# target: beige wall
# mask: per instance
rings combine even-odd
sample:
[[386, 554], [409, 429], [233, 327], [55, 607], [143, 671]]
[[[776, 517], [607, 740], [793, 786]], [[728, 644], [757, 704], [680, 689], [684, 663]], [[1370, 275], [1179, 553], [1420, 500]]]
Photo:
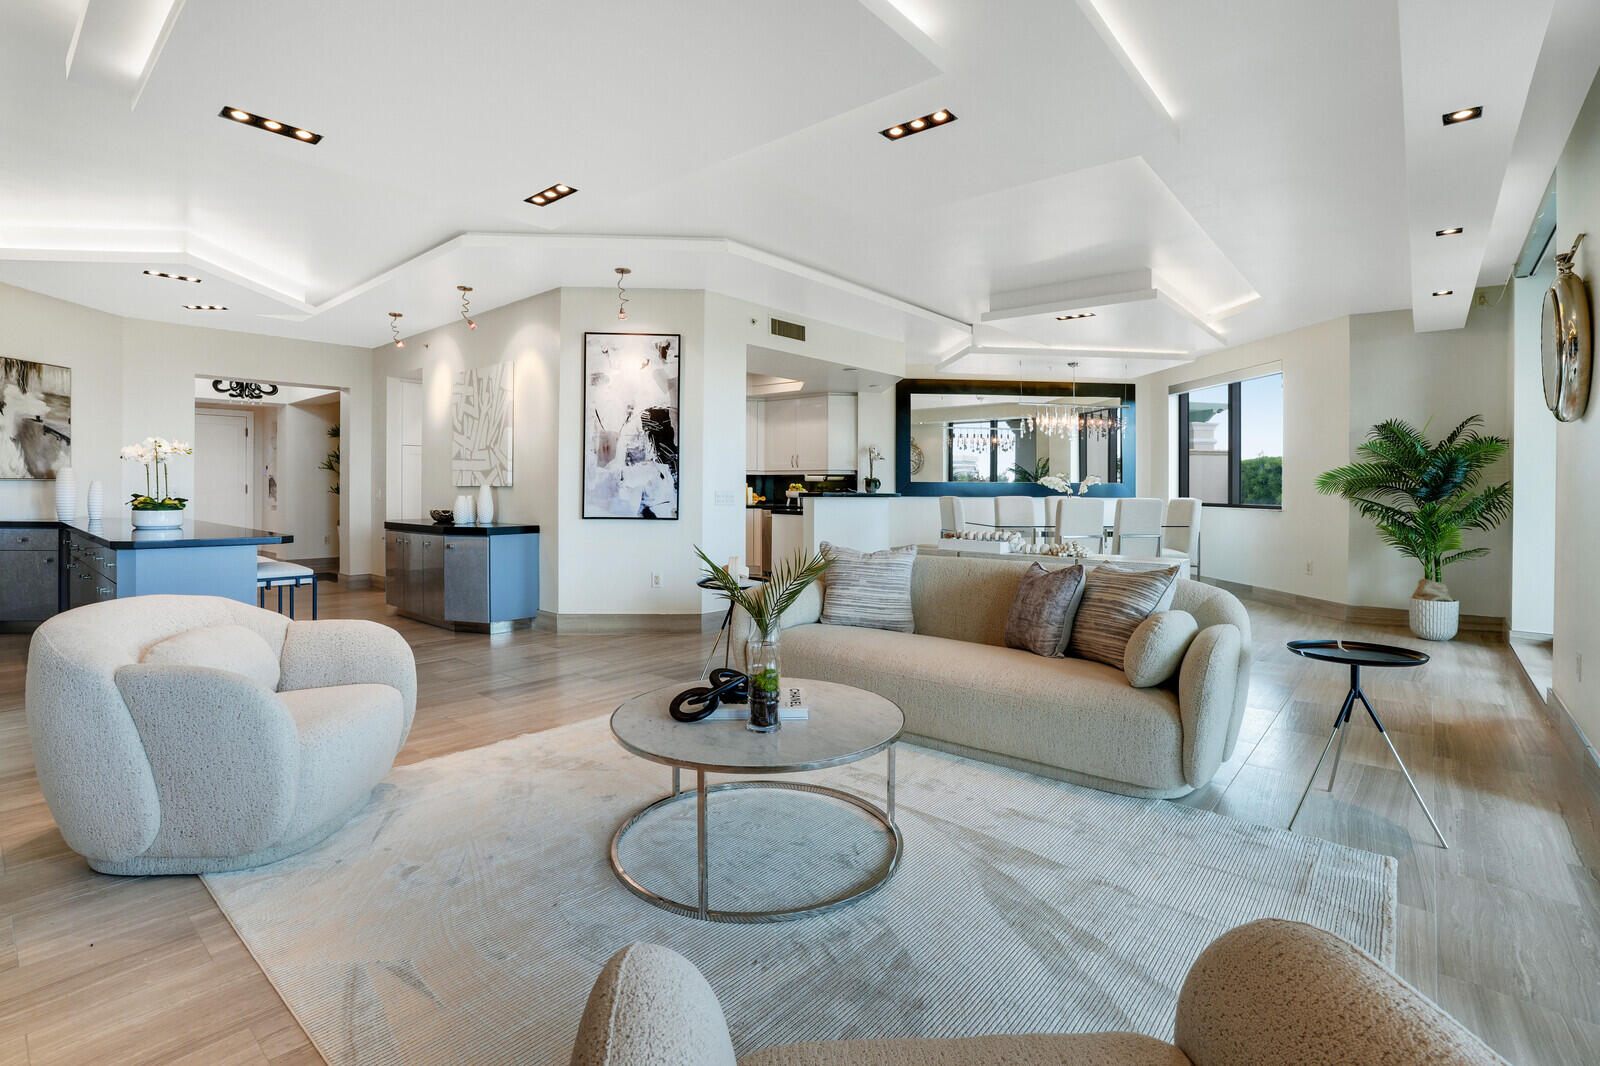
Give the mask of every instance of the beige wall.
[[[1554, 640], [1554, 690], [1593, 745], [1600, 742], [1600, 649], [1600, 627], [1594, 623], [1596, 604], [1600, 602], [1600, 555], [1596, 551], [1596, 531], [1600, 529], [1600, 395], [1592, 388], [1587, 413], [1582, 419], [1556, 428], [1556, 488]], [[1558, 165], [1556, 175], [1558, 225], [1554, 241], [1557, 251], [1567, 251], [1579, 233], [1588, 233], [1575, 261], [1574, 270], [1584, 277], [1591, 309], [1597, 309], [1595, 276], [1600, 275], [1600, 84], [1598, 80], [1581, 112]]]
[[[1409, 310], [1351, 317], [1349, 446], [1352, 453], [1374, 424], [1388, 418], [1404, 418], [1437, 438], [1471, 414], [1484, 416], [1483, 433], [1512, 437], [1510, 393], [1511, 297], [1486, 289], [1481, 295], [1486, 302], [1501, 299], [1490, 307], [1475, 302], [1463, 329], [1415, 333]], [[1346, 506], [1349, 535], [1348, 603], [1404, 609], [1421, 575], [1419, 566], [1382, 543], [1373, 525]], [[1466, 545], [1489, 547], [1488, 556], [1451, 565], [1443, 575], [1465, 614], [1509, 618], [1511, 601], [1511, 522], [1490, 533], [1467, 532]], [[1511, 479], [1513, 469], [1508, 458], [1486, 474], [1492, 483]]]
[[[347, 389], [345, 423], [357, 462], [347, 472], [342, 507], [341, 571], [354, 574], [371, 573], [369, 500], [372, 487], [365, 455], [371, 425], [370, 354], [366, 349], [266, 337], [217, 329], [126, 319], [0, 284], [0, 322], [4, 322], [4, 354], [73, 367], [73, 462], [81, 501], [91, 479], [105, 482], [108, 510], [144, 484], [141, 467], [117, 459], [121, 445], [153, 435], [193, 441], [195, 405], [194, 379], [200, 376], [254, 380]], [[49, 482], [0, 482], [0, 516], [26, 518], [54, 518], [53, 485]], [[192, 460], [180, 457], [171, 463], [172, 484], [179, 495], [193, 489]], [[351, 514], [351, 499], [363, 501]]]
[[1263, 367], [1263, 374], [1281, 368], [1284, 378], [1284, 508], [1280, 511], [1207, 507], [1202, 511], [1202, 569], [1206, 576], [1337, 602], [1346, 602], [1349, 541], [1348, 504], [1316, 494], [1313, 481], [1318, 472], [1349, 461], [1350, 320], [1341, 318], [1202, 357], [1191, 364], [1142, 378], [1137, 381], [1138, 428], [1137, 483], [1142, 493], [1165, 494], [1175, 481], [1176, 442], [1169, 401], [1169, 387]]

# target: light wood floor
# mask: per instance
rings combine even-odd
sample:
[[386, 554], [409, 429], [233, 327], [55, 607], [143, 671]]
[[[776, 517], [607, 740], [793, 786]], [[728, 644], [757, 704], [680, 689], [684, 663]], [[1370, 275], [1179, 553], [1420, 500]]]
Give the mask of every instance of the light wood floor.
[[[1504, 646], [1466, 639], [1429, 649], [1435, 661], [1417, 671], [1367, 671], [1366, 688], [1451, 842], [1439, 850], [1375, 730], [1357, 720], [1333, 794], [1314, 789], [1296, 830], [1396, 856], [1400, 860], [1399, 972], [1520, 1065], [1600, 1062], [1600, 817]], [[0, 1066], [66, 1063], [316, 1063], [319, 1057], [196, 877], [121, 879], [94, 874], [62, 843], [33, 774], [23, 708], [27, 637], [0, 635]], [[406, 763], [605, 713], [633, 691], [696, 674], [710, 639], [696, 636], [558, 636], [526, 630], [494, 638], [452, 634], [389, 616], [378, 591], [344, 592], [328, 584], [322, 598], [323, 617], [368, 617], [395, 624], [416, 650], [420, 688], [416, 725], [398, 761]], [[1352, 626], [1252, 603], [1257, 658], [1241, 743], [1214, 782], [1184, 802], [1267, 824], [1285, 826], [1324, 741], [1348, 679], [1343, 669], [1294, 659], [1282, 649], [1286, 638], [1337, 635], [1418, 644], [1405, 633]]]

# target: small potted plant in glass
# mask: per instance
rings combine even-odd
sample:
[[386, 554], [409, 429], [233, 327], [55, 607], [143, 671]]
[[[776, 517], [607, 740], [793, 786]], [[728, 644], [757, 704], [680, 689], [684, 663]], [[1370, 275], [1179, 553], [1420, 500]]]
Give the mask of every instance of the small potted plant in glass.
[[781, 727], [779, 712], [781, 673], [779, 642], [782, 615], [796, 600], [829, 566], [829, 560], [819, 552], [809, 557], [802, 551], [775, 569], [765, 585], [745, 588], [737, 576], [712, 561], [700, 547], [695, 548], [718, 594], [745, 612], [751, 618], [752, 628], [746, 647], [746, 672], [748, 679], [749, 730], [772, 733]]
[[188, 499], [171, 496], [168, 456], [179, 454], [193, 454], [192, 446], [186, 442], [150, 437], [141, 442], [121, 448], [120, 459], [140, 462], [145, 466], [147, 492], [131, 494], [132, 524], [135, 528], [173, 528], [181, 526]]

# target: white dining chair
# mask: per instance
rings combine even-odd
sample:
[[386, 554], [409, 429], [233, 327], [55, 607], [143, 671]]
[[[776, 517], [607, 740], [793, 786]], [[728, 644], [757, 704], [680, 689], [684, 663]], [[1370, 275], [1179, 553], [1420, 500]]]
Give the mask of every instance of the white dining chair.
[[1099, 554], [1103, 548], [1104, 512], [1101, 500], [1087, 497], [1062, 497], [1058, 505], [1055, 529], [1055, 539], [1064, 543], [1078, 543], [1091, 554]]
[[1198, 573], [1199, 565], [1200, 520], [1203, 505], [1201, 499], [1190, 497], [1177, 497], [1168, 502], [1163, 527], [1162, 557], [1178, 559], [1187, 558]]
[[940, 512], [941, 532], [959, 533], [965, 531], [966, 525], [961, 498], [954, 496], [940, 496]]
[[995, 526], [999, 529], [1007, 529], [1025, 532], [1031, 536], [1037, 523], [1036, 499], [1030, 496], [1006, 495], [996, 497], [994, 501], [995, 509]]
[[1118, 498], [1113, 535], [1112, 554], [1160, 558], [1162, 539], [1163, 501], [1158, 498]]

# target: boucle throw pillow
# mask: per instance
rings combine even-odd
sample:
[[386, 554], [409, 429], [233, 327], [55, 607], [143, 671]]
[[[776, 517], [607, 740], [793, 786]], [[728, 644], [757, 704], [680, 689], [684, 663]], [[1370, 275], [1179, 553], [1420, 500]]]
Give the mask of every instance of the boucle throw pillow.
[[1199, 631], [1197, 622], [1189, 612], [1176, 610], [1154, 612], [1134, 630], [1127, 644], [1124, 655], [1124, 670], [1130, 685], [1136, 688], [1147, 688], [1162, 684], [1178, 673], [1190, 645]]
[[1135, 629], [1165, 602], [1169, 604], [1179, 567], [1157, 570], [1130, 570], [1102, 564], [1088, 573], [1082, 602], [1072, 628], [1070, 647], [1074, 655], [1122, 669], [1127, 644]]
[[823, 605], [820, 620], [823, 624], [854, 626], [910, 633], [914, 631], [911, 597], [911, 576], [917, 548], [913, 545], [866, 553], [823, 542], [819, 551], [831, 561], [824, 578]]
[[143, 663], [215, 668], [237, 674], [270, 691], [276, 691], [280, 677], [280, 662], [265, 640], [257, 633], [241, 625], [229, 624], [192, 629], [159, 642], [145, 651]]
[[1029, 651], [1040, 656], [1062, 656], [1070, 634], [1072, 623], [1085, 584], [1082, 565], [1049, 570], [1035, 562], [1022, 576], [1008, 616], [1005, 632], [1005, 646]]

